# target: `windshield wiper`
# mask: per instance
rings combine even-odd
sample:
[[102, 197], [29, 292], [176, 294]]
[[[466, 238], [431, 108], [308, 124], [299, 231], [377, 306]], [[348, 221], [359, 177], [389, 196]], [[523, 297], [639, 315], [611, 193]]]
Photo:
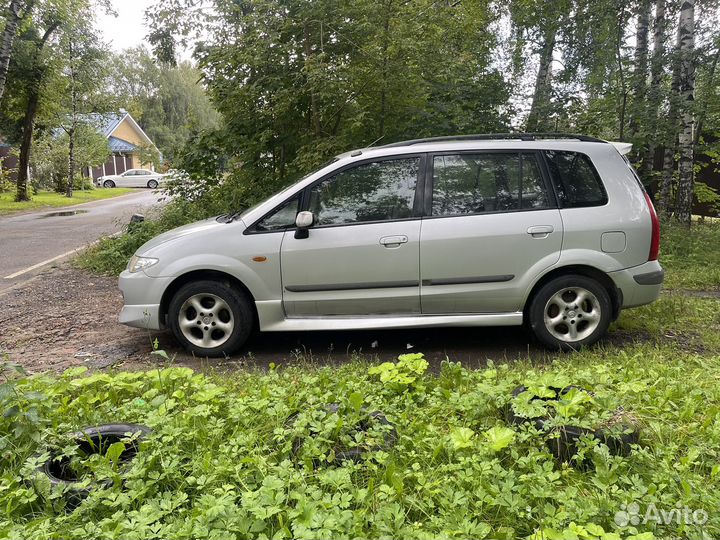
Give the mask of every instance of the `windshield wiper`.
[[216, 221], [226, 223], [230, 223], [239, 218], [241, 214], [245, 211], [247, 207], [241, 207], [240, 209], [221, 215], [216, 218]]

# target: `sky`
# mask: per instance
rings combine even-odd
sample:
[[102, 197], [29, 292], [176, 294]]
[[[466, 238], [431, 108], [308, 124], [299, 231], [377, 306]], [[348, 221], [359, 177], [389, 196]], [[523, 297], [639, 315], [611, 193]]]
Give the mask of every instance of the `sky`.
[[154, 2], [147, 0], [111, 0], [112, 5], [118, 16], [108, 15], [101, 9], [97, 14], [97, 24], [103, 39], [111, 45], [114, 51], [119, 51], [145, 43], [145, 37], [147, 33], [147, 28], [144, 21], [144, 13], [146, 8]]

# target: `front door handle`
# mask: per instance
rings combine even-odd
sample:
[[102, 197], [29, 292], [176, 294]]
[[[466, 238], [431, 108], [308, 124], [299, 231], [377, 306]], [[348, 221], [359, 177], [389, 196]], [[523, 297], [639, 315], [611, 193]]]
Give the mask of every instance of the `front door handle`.
[[541, 225], [537, 226], [532, 226], [527, 229], [527, 234], [531, 235], [534, 238], [545, 238], [554, 231], [553, 226], [549, 225]]
[[390, 248], [398, 247], [402, 244], [408, 242], [408, 237], [404, 235], [396, 235], [394, 236], [388, 236], [380, 238], [379, 243], [384, 246]]

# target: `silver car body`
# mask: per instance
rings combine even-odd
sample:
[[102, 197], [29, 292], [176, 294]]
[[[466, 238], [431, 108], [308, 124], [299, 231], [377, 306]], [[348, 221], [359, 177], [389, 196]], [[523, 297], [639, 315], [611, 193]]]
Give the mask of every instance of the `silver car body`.
[[152, 171], [148, 169], [130, 169], [121, 174], [101, 176], [95, 180], [96, 186], [103, 186], [106, 181], [112, 181], [116, 187], [149, 187], [148, 184], [151, 180], [161, 184], [166, 175]]
[[[644, 192], [623, 156], [612, 144], [561, 139], [532, 141], [502, 140], [421, 143], [405, 146], [371, 148], [349, 153], [241, 215], [240, 219], [225, 224], [212, 218], [161, 234], [141, 247], [136, 255], [158, 259], [155, 265], [132, 273], [126, 270], [119, 278], [125, 302], [119, 321], [131, 326], [157, 330], [165, 326], [169, 300], [179, 284], [208, 275], [224, 277], [247, 290], [254, 301], [261, 331], [512, 325], [522, 325], [524, 308], [536, 284], [551, 273], [579, 267], [608, 276], [616, 288], [617, 310], [653, 302], [659, 295], [663, 273], [657, 260], [647, 260], [651, 241], [651, 214]], [[402, 220], [310, 228], [308, 238], [295, 238], [295, 229], [271, 232], [252, 232], [249, 227], [281, 204], [313, 184], [348, 165], [384, 157], [470, 151], [509, 151], [555, 150], [577, 152], [590, 156], [602, 179], [609, 201], [603, 206], [492, 213], [449, 217], [420, 217]]]

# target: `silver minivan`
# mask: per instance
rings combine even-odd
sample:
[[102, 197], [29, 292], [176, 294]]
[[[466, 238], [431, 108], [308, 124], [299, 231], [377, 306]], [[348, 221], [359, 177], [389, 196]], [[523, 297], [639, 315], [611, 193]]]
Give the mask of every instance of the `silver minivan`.
[[243, 212], [218, 216], [161, 234], [140, 247], [119, 279], [124, 301], [120, 323], [155, 330], [169, 327], [185, 348], [204, 357], [230, 354], [242, 347], [255, 328], [263, 332], [456, 326], [498, 326], [526, 324], [540, 342], [553, 349], [571, 350], [597, 342], [622, 309], [647, 304], [658, 298], [664, 274], [658, 261], [659, 223], [651, 201], [623, 153], [629, 146], [583, 136], [513, 134], [464, 136], [416, 140], [349, 152], [262, 203]]

